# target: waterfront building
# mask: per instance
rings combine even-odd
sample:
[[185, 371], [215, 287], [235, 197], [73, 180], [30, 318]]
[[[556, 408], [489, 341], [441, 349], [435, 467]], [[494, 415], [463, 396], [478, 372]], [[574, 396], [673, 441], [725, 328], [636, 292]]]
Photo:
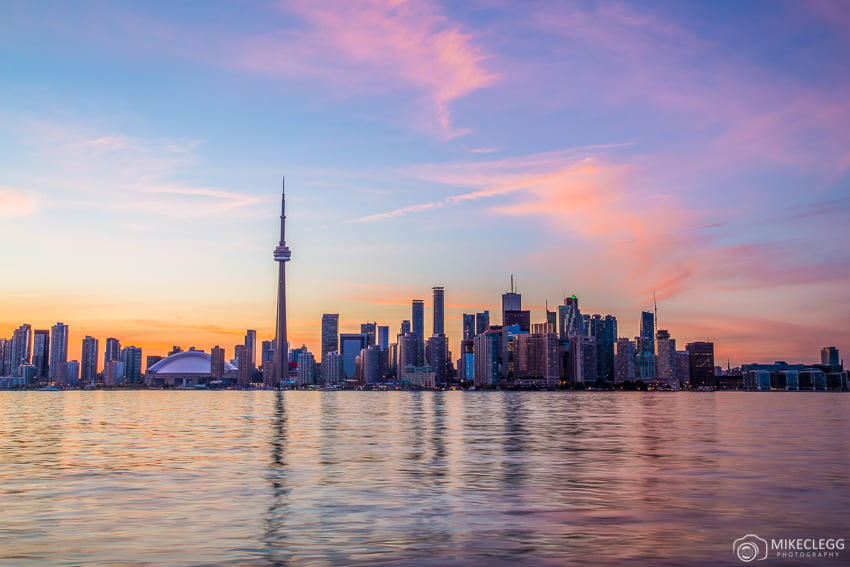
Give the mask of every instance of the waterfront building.
[[362, 380], [364, 384], [375, 384], [383, 381], [382, 351], [378, 345], [369, 345], [366, 349], [362, 350], [360, 355], [361, 359], [361, 364]]
[[414, 299], [412, 302], [412, 332], [416, 335], [418, 343], [417, 352], [417, 360], [415, 365], [419, 366], [423, 365], [424, 359], [424, 300]]
[[[245, 344], [235, 345], [235, 356], [237, 372], [237, 381], [240, 386], [245, 387], [251, 384], [252, 369], [249, 361], [249, 354], [248, 349]], [[210, 373], [212, 373], [212, 360]]]
[[64, 369], [62, 365], [67, 361], [69, 332], [68, 326], [59, 322], [51, 328], [50, 349], [49, 374], [50, 381], [59, 382], [63, 380], [65, 376], [63, 374]]
[[[190, 387], [207, 385], [211, 379], [212, 361], [212, 356], [202, 351], [194, 350], [177, 352], [165, 358], [148, 369], [145, 375], [144, 380], [147, 385], [153, 387]], [[231, 364], [225, 361], [224, 366], [223, 378], [227, 380], [235, 380], [237, 376], [237, 368]]]
[[450, 357], [448, 347], [448, 340], [445, 334], [436, 334], [429, 338], [427, 348], [428, 356], [425, 363], [432, 368], [435, 376], [435, 382], [437, 386], [445, 386], [448, 384], [449, 370], [449, 363]]
[[630, 382], [635, 380], [637, 376], [636, 367], [636, 343], [624, 337], [617, 340], [617, 351], [615, 357], [615, 382], [620, 383], [628, 381]]
[[121, 358], [124, 365], [124, 375], [126, 384], [139, 384], [142, 380], [142, 374], [141, 370], [142, 364], [142, 349], [134, 346], [127, 346], [122, 349], [121, 354]]
[[125, 373], [123, 361], [117, 360], [110, 360], [105, 363], [103, 371], [104, 386], [110, 387], [119, 386], [124, 384], [124, 377]]
[[220, 347], [218, 344], [211, 349], [211, 365], [210, 374], [212, 379], [219, 381], [223, 379], [225, 371], [225, 349]]
[[256, 366], [256, 357], [257, 345], [256, 330], [247, 329], [245, 340], [245, 344], [247, 351], [247, 360], [250, 366], [252, 376]]
[[493, 330], [489, 330], [475, 336], [473, 340], [474, 366], [474, 383], [476, 387], [489, 387], [497, 385], [501, 379], [499, 361], [501, 333]]
[[303, 351], [298, 355], [297, 362], [297, 373], [296, 384], [299, 386], [304, 386], [316, 384], [316, 364], [314, 354], [308, 351], [304, 352]]
[[7, 349], [5, 365], [6, 374], [13, 376], [19, 376], [21, 366], [29, 364], [32, 356], [32, 332], [30, 324], [23, 324], [13, 332], [11, 343], [7, 343]]
[[326, 385], [338, 385], [343, 383], [345, 379], [343, 362], [343, 358], [339, 352], [331, 352], [325, 353], [325, 358], [321, 364], [322, 378], [322, 382]]
[[32, 364], [36, 370], [36, 381], [43, 381], [49, 378], [49, 363], [50, 335], [49, 330], [34, 330], [34, 336], [32, 358]]
[[610, 314], [603, 317], [599, 314], [594, 314], [589, 320], [588, 330], [590, 335], [595, 339], [597, 368], [596, 374], [598, 378], [606, 382], [615, 382], [615, 347], [618, 331], [616, 318]]
[[597, 372], [596, 349], [595, 338], [586, 336], [576, 335], [569, 338], [569, 363], [567, 379], [570, 383], [575, 384], [593, 385], [598, 378]]
[[63, 387], [76, 388], [80, 386], [80, 363], [75, 360], [70, 361], [66, 361], [61, 364], [59, 374], [59, 380], [57, 384]]
[[82, 342], [80, 373], [80, 379], [87, 385], [94, 385], [98, 369], [98, 339], [87, 335]]
[[656, 376], [658, 380], [663, 382], [668, 386], [675, 388], [679, 387], [679, 380], [677, 372], [676, 345], [675, 339], [671, 338], [669, 332], [663, 329], [659, 329], [656, 334], [657, 349], [656, 364]]
[[403, 385], [409, 385], [424, 388], [435, 388], [435, 374], [430, 366], [420, 366], [422, 367], [407, 366], [401, 373], [399, 383]]
[[560, 366], [561, 358], [560, 345], [557, 334], [553, 332], [543, 331], [536, 326], [535, 332], [524, 334], [519, 334], [514, 337], [515, 373], [515, 380], [517, 385], [525, 387], [539, 387], [554, 388], [558, 386], [560, 381]]
[[689, 343], [685, 346], [689, 357], [689, 381], [692, 388], [703, 387], [715, 387], [716, 383], [714, 369], [714, 343], [702, 341]]
[[117, 361], [121, 359], [121, 347], [118, 339], [110, 337], [106, 339], [104, 353], [104, 369], [109, 361]]

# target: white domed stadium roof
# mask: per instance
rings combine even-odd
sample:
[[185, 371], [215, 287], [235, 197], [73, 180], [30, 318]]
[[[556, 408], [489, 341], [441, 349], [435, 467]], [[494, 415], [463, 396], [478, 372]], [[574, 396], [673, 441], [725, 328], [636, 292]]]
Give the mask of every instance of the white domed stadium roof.
[[[211, 355], [201, 351], [193, 350], [176, 353], [156, 363], [148, 369], [148, 373], [163, 374], [202, 374], [207, 375], [211, 373]], [[237, 369], [225, 360], [225, 372]]]

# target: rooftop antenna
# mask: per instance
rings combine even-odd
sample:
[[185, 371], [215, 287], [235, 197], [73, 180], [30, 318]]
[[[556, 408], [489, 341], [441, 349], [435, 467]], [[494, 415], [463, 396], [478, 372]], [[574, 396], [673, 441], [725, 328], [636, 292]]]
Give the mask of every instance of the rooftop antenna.
[[514, 278], [512, 273], [511, 276], [511, 293], [514, 293]]
[[656, 293], [657, 292], [653, 291], [654, 314], [655, 321], [655, 325], [656, 329], [661, 328], [659, 327], [658, 318], [657, 304], [656, 297]]

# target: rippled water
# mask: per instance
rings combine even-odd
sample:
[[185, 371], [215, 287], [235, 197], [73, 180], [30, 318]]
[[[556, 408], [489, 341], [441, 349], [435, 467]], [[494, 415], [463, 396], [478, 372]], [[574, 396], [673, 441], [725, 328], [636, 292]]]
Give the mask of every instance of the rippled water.
[[[0, 564], [16, 566], [71, 565], [147, 566], [396, 565], [742, 565], [732, 554], [732, 540], [751, 533], [774, 537], [850, 537], [850, 395], [806, 393], [715, 393], [209, 392], [0, 392]], [[803, 565], [848, 565], [850, 549], [839, 560], [784, 560], [762, 564]]]

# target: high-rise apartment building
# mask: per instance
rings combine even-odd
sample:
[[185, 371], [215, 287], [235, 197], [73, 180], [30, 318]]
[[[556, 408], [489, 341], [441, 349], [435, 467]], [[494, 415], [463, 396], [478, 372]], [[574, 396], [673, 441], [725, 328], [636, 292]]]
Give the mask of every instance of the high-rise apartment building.
[[589, 335], [593, 337], [596, 345], [597, 377], [606, 382], [615, 382], [615, 346], [618, 337], [617, 320], [614, 316], [610, 315], [603, 317], [599, 314], [594, 314], [589, 320]]
[[82, 342], [82, 346], [80, 370], [80, 379], [85, 383], [89, 385], [94, 385], [98, 369], [98, 339], [87, 335]]
[[49, 369], [50, 335], [49, 330], [34, 330], [34, 341], [32, 359], [32, 363], [36, 370], [36, 378], [39, 380], [45, 380], [49, 378]]
[[141, 370], [142, 366], [142, 349], [134, 346], [127, 346], [122, 349], [121, 354], [121, 358], [124, 365], [125, 383], [130, 384], [141, 384], [142, 374]]
[[636, 367], [636, 344], [627, 338], [618, 338], [617, 343], [617, 351], [615, 357], [615, 382], [620, 383], [628, 381], [630, 382], [635, 380], [637, 376]]
[[256, 368], [256, 360], [257, 345], [256, 330], [249, 329], [246, 333], [245, 340], [245, 344], [247, 351], [247, 359], [251, 369], [251, 374]]
[[109, 361], [117, 361], [121, 360], [121, 349], [119, 340], [111, 337], [106, 339], [104, 353], [104, 369]]
[[433, 335], [444, 334], [445, 313], [444, 310], [444, 287], [432, 287], [433, 297]]
[[49, 375], [50, 381], [61, 382], [66, 377], [63, 375], [64, 369], [63, 364], [67, 362], [69, 331], [68, 326], [59, 322], [51, 328], [50, 347]]
[[425, 338], [424, 331], [424, 301], [415, 299], [412, 302], [412, 332], [416, 335], [418, 342], [418, 350], [416, 366], [421, 366], [424, 361], [424, 342]]
[[446, 386], [448, 382], [449, 368], [449, 357], [448, 340], [445, 334], [436, 334], [429, 338], [427, 348], [429, 355], [425, 365], [431, 366], [435, 376], [435, 382], [437, 386]]
[[225, 370], [225, 349], [220, 347], [218, 344], [211, 349], [211, 366], [210, 375], [213, 380], [222, 380]]
[[462, 340], [470, 340], [476, 335], [475, 328], [475, 314], [468, 314], [464, 313], [462, 316]]
[[656, 363], [656, 378], [672, 388], [679, 388], [679, 381], [677, 369], [676, 346], [676, 341], [672, 338], [667, 330], [659, 329], [656, 334], [656, 344], [657, 348]]

